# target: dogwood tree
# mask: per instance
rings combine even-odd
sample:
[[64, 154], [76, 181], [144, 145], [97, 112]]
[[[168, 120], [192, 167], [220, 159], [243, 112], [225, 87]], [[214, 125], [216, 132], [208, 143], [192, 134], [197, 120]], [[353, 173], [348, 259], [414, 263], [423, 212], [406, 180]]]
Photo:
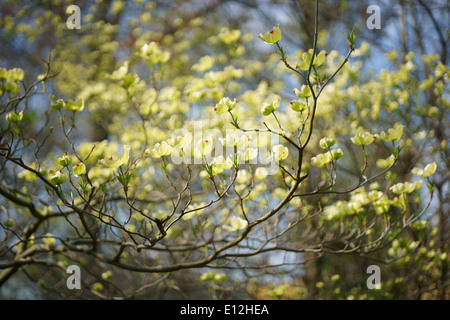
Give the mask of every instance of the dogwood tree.
[[[9, 65], [0, 68], [1, 120], [0, 158], [2, 182], [0, 186], [2, 239], [0, 257], [0, 285], [5, 285], [21, 272], [45, 289], [63, 295], [129, 298], [138, 297], [161, 283], [176, 288], [176, 273], [200, 270], [197, 277], [214, 292], [226, 293], [226, 282], [232, 283], [235, 272], [242, 272], [250, 279], [262, 274], [295, 272], [302, 264], [329, 255], [369, 257], [390, 247], [384, 257], [403, 258], [420, 249], [420, 240], [412, 241], [400, 238], [404, 233], [425, 228], [424, 215], [428, 210], [436, 190], [433, 176], [439, 165], [432, 156], [421, 163], [411, 161], [416, 149], [437, 146], [446, 151], [445, 141], [432, 141], [435, 133], [417, 130], [448, 106], [445, 84], [448, 80], [448, 67], [435, 55], [421, 57], [430, 75], [420, 83], [412, 75], [417, 67], [412, 53], [400, 64], [394, 51], [389, 56], [398, 68], [366, 78], [361, 73], [370, 45], [359, 41], [354, 29], [341, 36], [346, 42], [346, 55], [319, 47], [319, 1], [314, 2], [314, 41], [303, 49], [284, 45], [282, 24], [260, 32], [259, 36], [233, 28], [217, 28], [206, 34], [199, 16], [174, 22], [175, 30], [152, 31], [152, 4], [145, 5], [146, 12], [130, 22], [133, 39], [118, 59], [114, 53], [125, 44], [115, 38], [121, 26], [95, 20], [96, 7], [77, 36], [60, 37], [38, 74]], [[67, 267], [71, 265], [82, 267], [81, 288], [77, 294], [66, 287]], [[252, 59], [252, 48], [270, 48], [265, 60]], [[434, 106], [420, 105], [423, 90], [432, 90]], [[57, 35], [69, 32], [60, 17], [54, 16]], [[396, 167], [401, 161], [411, 163], [405, 176], [394, 173]], [[441, 249], [428, 258], [446, 264], [446, 252]], [[282, 296], [283, 287], [271, 290], [271, 296]], [[327, 285], [323, 281], [313, 284], [319, 291]], [[111, 14], [122, 14], [119, 1]], [[330, 283], [339, 282], [337, 274]]]

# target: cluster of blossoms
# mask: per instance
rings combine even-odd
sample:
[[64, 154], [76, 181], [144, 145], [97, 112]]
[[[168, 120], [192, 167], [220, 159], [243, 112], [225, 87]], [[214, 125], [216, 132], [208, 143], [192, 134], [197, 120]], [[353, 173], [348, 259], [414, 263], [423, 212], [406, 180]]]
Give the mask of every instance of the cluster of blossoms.
[[[173, 156], [182, 158], [184, 163], [188, 164], [191, 156], [201, 160], [207, 177], [215, 176], [233, 168], [237, 171], [236, 180], [237, 184], [244, 184], [250, 179], [267, 176], [267, 170], [261, 166], [254, 171], [238, 167], [242, 163], [248, 163], [257, 158], [259, 151], [258, 146], [251, 144], [253, 138], [246, 134], [227, 134], [222, 138], [217, 139], [211, 135], [194, 141], [191, 132], [182, 136], [177, 136], [157, 143], [151, 148], [146, 149], [144, 153], [152, 158], [162, 160], [164, 170], [167, 176], [167, 157]], [[384, 193], [375, 189], [368, 192], [360, 190], [352, 194], [348, 201], [340, 201], [326, 208], [324, 214], [326, 219], [362, 213], [369, 204], [373, 204], [376, 214], [385, 214], [391, 205], [404, 209], [406, 205], [403, 195], [419, 189], [424, 184], [420, 181], [398, 183], [389, 188], [392, 193], [399, 196], [391, 199]], [[297, 98], [288, 104], [292, 110], [301, 114], [308, 109], [308, 118], [311, 107], [310, 101], [317, 100], [317, 95], [327, 75], [320, 75], [317, 70], [325, 63], [327, 53], [323, 50], [316, 53], [311, 49], [302, 53], [294, 69], [311, 72], [316, 85], [308, 82], [292, 90]], [[397, 124], [386, 132], [375, 134], [368, 132], [360, 132], [351, 137], [352, 143], [363, 148], [373, 143], [376, 139], [388, 142], [399, 141], [403, 133], [404, 125]], [[311, 158], [312, 165], [322, 168], [330, 164], [335, 168], [336, 161], [344, 156], [341, 148], [333, 148], [336, 142], [334, 138], [327, 137], [320, 140], [319, 146], [326, 151]], [[76, 178], [86, 174], [86, 166], [82, 161], [70, 168], [73, 157], [64, 155], [57, 160], [63, 169], [49, 172], [48, 178], [51, 183], [60, 186], [68, 180], [62, 170], [67, 169], [70, 180], [72, 172]], [[170, 58], [170, 54], [162, 50], [156, 42], [142, 45], [138, 53], [153, 69], [154, 65], [167, 62]], [[116, 152], [99, 160], [99, 164], [108, 169], [116, 169], [128, 164], [130, 156], [130, 145], [124, 145], [122, 154]], [[240, 129], [237, 120], [233, 113], [237, 105], [237, 98], [223, 97], [213, 107], [214, 112], [220, 115], [230, 114], [235, 128]], [[136, 74], [129, 74], [129, 64], [126, 60], [122, 66], [110, 75], [111, 80], [122, 80], [122, 86], [126, 89], [140, 81]], [[63, 108], [74, 113], [82, 112], [84, 105], [83, 99], [63, 101], [51, 95], [51, 110], [59, 110]], [[230, 68], [221, 72], [209, 72], [203, 77], [210, 82], [209, 88], [229, 78], [240, 78], [243, 71]], [[260, 113], [265, 117], [273, 115], [279, 124], [276, 113], [280, 106], [280, 96], [271, 96], [259, 106]], [[282, 38], [280, 27], [274, 27], [271, 31], [258, 36], [266, 43], [272, 45], [276, 44], [280, 50], [281, 60], [287, 64], [284, 52], [278, 43]], [[287, 159], [289, 155], [289, 149], [281, 144], [276, 144], [268, 153], [272, 161], [279, 163]], [[245, 229], [248, 224], [247, 220], [231, 215], [222, 228], [231, 232]], [[240, 38], [239, 30], [225, 30], [217, 37], [226, 44], [233, 44]], [[193, 70], [200, 72], [206, 71], [213, 67], [215, 59], [209, 56], [205, 56], [200, 59], [199, 63], [193, 66]], [[188, 220], [203, 212], [205, 203], [196, 206], [190, 205], [182, 218]], [[422, 169], [414, 168], [411, 173], [425, 178], [434, 173], [437, 165], [433, 163]], [[0, 80], [4, 81], [5, 77], [19, 81], [24, 76], [17, 70], [5, 72], [0, 69]], [[24, 112], [13, 111], [5, 116], [10, 123], [21, 122]], [[230, 154], [223, 156], [215, 144], [216, 140], [220, 142], [220, 148], [231, 150]], [[388, 168], [397, 157], [393, 155], [382, 163]], [[119, 178], [124, 179], [122, 169]]]
[[20, 92], [21, 88], [18, 82], [22, 81], [25, 75], [23, 70], [19, 68], [13, 68], [8, 70], [5, 68], [0, 68], [0, 97], [5, 93], [12, 94], [16, 94]]
[[[165, 164], [167, 160], [166, 157], [182, 158], [185, 164], [189, 164], [192, 157], [202, 160], [203, 163], [210, 167], [212, 175], [217, 175], [228, 169], [239, 167], [239, 164], [250, 163], [257, 158], [259, 151], [258, 147], [253, 142], [251, 135], [244, 134], [228, 133], [223, 138], [217, 138], [210, 136], [192, 142], [192, 133], [188, 133], [183, 136], [179, 136], [157, 143], [151, 148], [145, 150], [145, 154], [155, 159], [162, 158]], [[273, 146], [268, 157], [273, 161], [278, 162], [285, 160], [289, 153], [288, 147], [278, 144]], [[221, 154], [222, 148], [226, 149], [226, 156]], [[216, 155], [210, 158], [214, 149]], [[218, 146], [216, 140], [220, 143]]]
[[[420, 188], [423, 184], [423, 180], [418, 180], [414, 182], [409, 182], [407, 181], [402, 183], [398, 183], [392, 186], [390, 189], [393, 193], [398, 194], [411, 193], [416, 190]], [[437, 166], [436, 162], [432, 162], [434, 163], [427, 164], [424, 169], [421, 169], [416, 167], [411, 170], [412, 174], [423, 178], [427, 178], [431, 175], [435, 173]]]
[[53, 95], [49, 95], [50, 101], [51, 99], [51, 104], [50, 106], [52, 110], [57, 111], [62, 109], [63, 108], [71, 112], [76, 113], [83, 111], [84, 107], [84, 101], [83, 99], [73, 100], [69, 100], [65, 101], [62, 99], [57, 99], [55, 102], [55, 96]]
[[[5, 68], [0, 68], [0, 97], [2, 97], [5, 93], [11, 95], [17, 94], [22, 90], [18, 82], [22, 81], [24, 77], [24, 71], [19, 68], [13, 68], [8, 70]], [[4, 116], [9, 123], [14, 124], [18, 123], [22, 120], [24, 115], [23, 111], [14, 110], [9, 112]]]
[[[63, 168], [56, 171], [50, 170], [47, 175], [49, 182], [55, 185], [60, 185], [64, 184], [67, 180], [66, 175], [60, 171], [66, 168], [69, 174], [69, 177], [71, 177], [71, 172], [69, 168], [73, 161], [71, 156], [65, 154], [58, 158], [58, 164]], [[86, 166], [82, 161], [72, 167], [72, 171], [75, 177], [79, 177], [86, 173]]]
[[[324, 211], [324, 220], [330, 220], [336, 218], [342, 218], [349, 215], [358, 214], [365, 212], [368, 205], [372, 204], [377, 214], [386, 214], [392, 205], [406, 211], [407, 206], [406, 199], [402, 195], [414, 192], [423, 186], [423, 180], [417, 180], [419, 181], [411, 182], [407, 181], [402, 183], [398, 183], [389, 188], [391, 192], [400, 196], [389, 199], [387, 195], [381, 191], [377, 190], [378, 184], [375, 183], [370, 186], [372, 190], [367, 192], [362, 188], [358, 189], [351, 197], [349, 201], [340, 201], [336, 203], [336, 205], [327, 206]], [[427, 177], [434, 173], [437, 167], [435, 162], [427, 165], [424, 169], [414, 168], [412, 173], [421, 177]]]
[[153, 158], [163, 158], [167, 156], [173, 155], [177, 157], [180, 157], [192, 155], [196, 158], [202, 158], [208, 155], [212, 152], [213, 148], [213, 140], [212, 136], [200, 139], [194, 143], [192, 143], [193, 138], [191, 133], [187, 133], [183, 136], [179, 136], [171, 138], [165, 141], [160, 142], [155, 144], [153, 148], [145, 150], [145, 154]]
[[[390, 141], [388, 142], [398, 141], [401, 137], [403, 132], [404, 126], [400, 124], [396, 124], [394, 127], [389, 129], [386, 134], [384, 131], [379, 134], [372, 134], [368, 132], [359, 133], [351, 138], [352, 143], [359, 146], [366, 146], [371, 144], [377, 138], [383, 141]], [[312, 158], [311, 160], [314, 165], [318, 167], [322, 167], [334, 160], [340, 159], [343, 155], [343, 151], [340, 149], [330, 149], [335, 143], [335, 139], [331, 138], [324, 138], [320, 140], [319, 144], [322, 149], [328, 149], [329, 151], [325, 153], [319, 154]], [[390, 157], [387, 161], [388, 161], [386, 167], [393, 163], [394, 158]]]
[[319, 144], [322, 149], [327, 149], [329, 150], [325, 153], [321, 153], [312, 158], [311, 161], [315, 167], [322, 167], [331, 162], [339, 159], [343, 156], [343, 152], [340, 148], [336, 149], [331, 149], [331, 148], [335, 143], [335, 139], [331, 138], [324, 138], [322, 139], [321, 139]]

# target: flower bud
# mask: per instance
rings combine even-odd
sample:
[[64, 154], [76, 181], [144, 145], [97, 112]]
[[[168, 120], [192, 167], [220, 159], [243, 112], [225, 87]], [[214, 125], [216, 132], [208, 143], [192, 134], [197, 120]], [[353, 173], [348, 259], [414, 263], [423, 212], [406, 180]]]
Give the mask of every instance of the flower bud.
[[297, 112], [303, 112], [308, 107], [303, 103], [301, 103], [301, 102], [297, 100], [294, 100], [290, 102], [290, 105], [291, 109]]
[[343, 151], [339, 148], [340, 149], [335, 149], [331, 150], [331, 158], [334, 160], [340, 159], [343, 155]]
[[8, 71], [8, 77], [10, 81], [22, 81], [24, 77], [24, 72], [22, 69], [18, 68], [14, 68], [9, 70]]
[[70, 156], [64, 155], [59, 158], [58, 159], [59, 164], [64, 167], [65, 167], [69, 166], [72, 162], [72, 158], [71, 160]]
[[197, 141], [194, 147], [193, 153], [195, 158], [201, 158], [204, 156], [208, 155], [212, 152], [213, 146], [213, 140], [212, 135], [208, 137]]
[[[309, 69], [311, 62], [312, 57], [313, 49], [309, 49], [307, 52], [303, 52], [302, 57], [302, 59], [297, 63], [296, 68], [306, 71], [309, 70]], [[322, 50], [319, 54], [315, 54], [314, 56], [313, 67], [318, 67], [322, 65], [327, 55], [326, 51]]]
[[64, 107], [66, 109], [69, 111], [76, 113], [83, 111], [84, 107], [84, 100], [82, 99], [74, 101], [70, 100], [69, 100], [65, 102]]
[[224, 229], [232, 232], [237, 231], [244, 229], [248, 226], [248, 222], [245, 220], [236, 216], [233, 216], [229, 219], [230, 225], [224, 225], [223, 228]]
[[332, 282], [338, 282], [340, 279], [340, 275], [338, 274], [336, 274], [332, 276], [331, 279]]
[[403, 183], [398, 183], [392, 186], [390, 189], [393, 193], [400, 194], [407, 193], [411, 193], [416, 190], [420, 188], [422, 185], [422, 181], [420, 180], [413, 183], [407, 181]]
[[289, 153], [289, 149], [286, 147], [282, 145], [277, 145], [273, 147], [272, 151], [273, 159], [276, 161], [281, 161], [287, 158]]
[[214, 111], [219, 114], [224, 114], [234, 109], [236, 105], [236, 100], [235, 98], [232, 102], [230, 98], [226, 97], [225, 97], [221, 99], [218, 104], [215, 105]]
[[322, 149], [327, 149], [334, 145], [335, 143], [335, 139], [331, 138], [324, 138], [320, 140], [319, 144]]
[[241, 158], [246, 162], [252, 160], [256, 158], [258, 154], [258, 149], [254, 148], [248, 148], [244, 150], [243, 154], [241, 154]]
[[268, 103], [264, 103], [261, 109], [261, 112], [263, 116], [267, 116], [271, 114], [274, 111], [272, 105]]
[[62, 109], [64, 107], [64, 103], [65, 103], [63, 99], [59, 99], [57, 100], [56, 101], [56, 102], [52, 100], [52, 102], [50, 106], [52, 110], [56, 111]]
[[239, 139], [237, 143], [237, 147], [242, 150], [246, 150], [249, 146], [252, 140], [252, 136], [244, 135], [242, 135]]
[[215, 157], [211, 163], [212, 167], [212, 171], [213, 175], [217, 175], [221, 173], [225, 170], [232, 168], [233, 164], [233, 162], [228, 158], [226, 159], [222, 156], [218, 156], [216, 159]]
[[135, 73], [129, 73], [131, 74], [126, 74], [122, 79], [121, 84], [123, 88], [127, 90], [128, 89], [131, 87], [133, 87], [139, 80], [139, 76]]
[[421, 169], [416, 167], [411, 170], [412, 174], [422, 177], [427, 177], [431, 175], [436, 171], [437, 167], [437, 166], [436, 162], [434, 162], [427, 165], [426, 165], [424, 169]]
[[18, 112], [16, 111], [12, 111], [5, 115], [7, 121], [11, 123], [16, 123], [20, 122], [23, 118], [23, 111]]
[[65, 183], [66, 181], [66, 176], [59, 171], [57, 171], [57, 172], [53, 174], [48, 177], [49, 178], [49, 182], [56, 185], [60, 185]]
[[161, 157], [170, 155], [173, 149], [167, 141], [164, 141], [160, 143], [156, 143], [153, 149], [151, 150], [148, 149], [144, 152], [154, 158], [161, 158]]
[[277, 98], [271, 103], [264, 103], [261, 109], [261, 113], [265, 116], [267, 116], [269, 115], [278, 109], [280, 103], [279, 98]]
[[21, 89], [20, 85], [12, 81], [5, 81], [2, 86], [2, 90], [5, 92], [14, 93], [18, 93], [22, 90]]
[[108, 271], [103, 272], [101, 276], [102, 278], [102, 279], [106, 280], [110, 279], [113, 275], [113, 272], [110, 270], [106, 270]]
[[143, 58], [149, 63], [152, 65], [155, 64], [167, 62], [170, 58], [170, 53], [165, 51], [162, 51], [157, 42], [152, 41], [152, 42], [144, 44], [141, 48], [139, 54], [139, 56]]
[[328, 151], [327, 153], [323, 153], [319, 154], [312, 158], [311, 157], [311, 162], [312, 162], [314, 166], [319, 167], [319, 168], [324, 166], [328, 163], [332, 161], [332, 158], [330, 153]]
[[302, 85], [300, 89], [300, 90], [296, 88], [293, 90], [295, 94], [296, 94], [298, 98], [307, 98], [312, 96], [312, 93], [310, 87], [306, 85]]
[[398, 124], [397, 124], [393, 127], [395, 128], [390, 128], [387, 133], [383, 132], [380, 133], [379, 138], [384, 141], [396, 141], [400, 139], [402, 135], [404, 127], [404, 125]]
[[214, 280], [217, 282], [223, 282], [227, 280], [227, 276], [225, 274], [221, 273], [218, 274], [217, 273], [214, 277]]
[[204, 282], [205, 281], [211, 280], [215, 278], [216, 272], [214, 271], [212, 272], [203, 273], [202, 276], [201, 274], [200, 280]]
[[114, 169], [127, 164], [129, 160], [130, 146], [128, 145], [124, 145], [123, 148], [123, 155], [117, 152], [113, 153], [112, 155], [105, 158], [99, 160], [99, 164], [100, 163], [106, 167]]
[[233, 134], [226, 134], [225, 139], [221, 138], [219, 138], [219, 140], [223, 145], [228, 147], [231, 146], [237, 146], [240, 138], [237, 134], [231, 133]]
[[356, 145], [360, 145], [362, 146], [371, 144], [374, 140], [375, 139], [374, 135], [368, 132], [363, 132], [365, 133], [355, 135], [355, 136], [351, 138], [351, 141]]
[[80, 176], [86, 173], [86, 167], [84, 163], [81, 162], [79, 163], [73, 167], [73, 171], [75, 176]]

